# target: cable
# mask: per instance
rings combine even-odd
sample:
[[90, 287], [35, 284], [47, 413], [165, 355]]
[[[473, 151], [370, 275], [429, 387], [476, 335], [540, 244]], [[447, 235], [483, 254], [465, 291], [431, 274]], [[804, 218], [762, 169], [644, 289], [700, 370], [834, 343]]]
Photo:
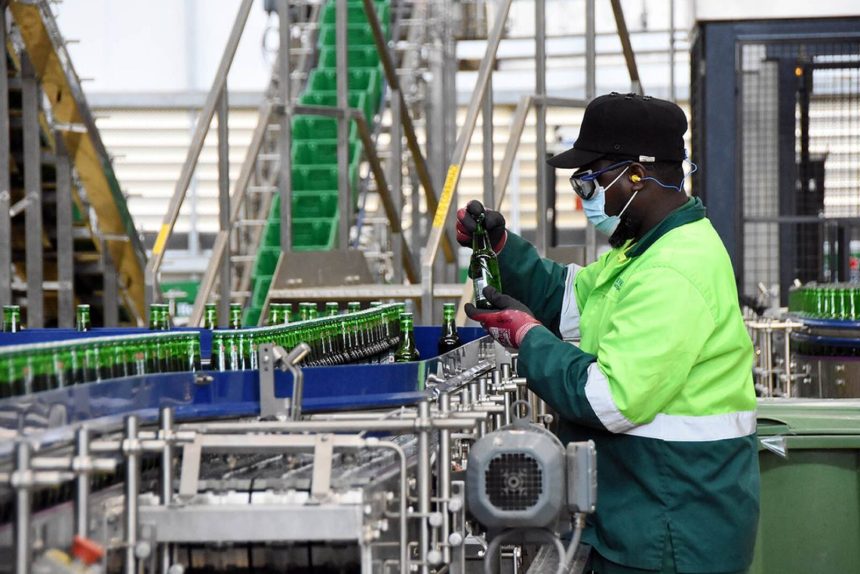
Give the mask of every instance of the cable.
[[580, 543], [585, 524], [585, 516], [578, 512], [574, 517], [574, 522], [575, 528], [571, 542], [565, 554], [563, 563], [559, 565], [559, 574], [566, 570], [573, 560], [576, 550]]
[[[496, 557], [503, 542], [514, 534], [522, 532], [532, 532], [545, 539], [549, 539], [553, 543], [555, 547], [559, 562], [557, 570], [557, 574], [562, 574], [565, 572], [567, 563], [565, 550], [560, 538], [550, 531], [546, 529], [511, 529], [502, 532], [491, 540], [487, 548], [484, 559], [484, 574], [495, 574], [497, 570], [496, 565]], [[575, 534], [574, 542], [578, 543], [578, 536]], [[581, 536], [581, 527], [579, 533]]]

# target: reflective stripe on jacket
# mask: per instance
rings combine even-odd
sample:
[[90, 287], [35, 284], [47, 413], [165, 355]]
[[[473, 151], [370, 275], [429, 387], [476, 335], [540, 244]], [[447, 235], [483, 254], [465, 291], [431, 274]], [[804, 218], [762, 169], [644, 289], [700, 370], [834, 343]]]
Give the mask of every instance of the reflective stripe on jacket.
[[[562, 441], [595, 440], [598, 454], [598, 508], [584, 539], [613, 562], [637, 568], [659, 570], [667, 534], [680, 572], [725, 572], [745, 569], [751, 562], [758, 516], [758, 469], [755, 434], [755, 399], [751, 374], [752, 347], [741, 317], [730, 259], [697, 198], [690, 200], [637, 242], [610, 251], [589, 267], [563, 266], [539, 257], [532, 246], [512, 233], [499, 258], [505, 292], [526, 303], [546, 327], [532, 328], [520, 348], [520, 366], [530, 385], [561, 417], [559, 432]], [[561, 340], [581, 337], [580, 349]]]

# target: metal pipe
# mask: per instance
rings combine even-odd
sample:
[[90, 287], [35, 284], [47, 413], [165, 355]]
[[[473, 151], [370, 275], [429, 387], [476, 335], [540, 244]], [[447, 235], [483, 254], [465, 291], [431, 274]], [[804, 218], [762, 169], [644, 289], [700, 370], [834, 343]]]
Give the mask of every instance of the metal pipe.
[[641, 95], [643, 91], [635, 58], [635, 53], [633, 51], [620, 0], [610, 0], [617, 27], [618, 33], [631, 82], [631, 90], [636, 93]]
[[[451, 550], [447, 542], [450, 534], [450, 517], [447, 505], [451, 495], [451, 439], [449, 430], [440, 430], [439, 437], [439, 454], [437, 459], [438, 469], [437, 474], [438, 478], [437, 491], [440, 501], [440, 506], [439, 510], [442, 515], [441, 538], [443, 542], [442, 549], [443, 563], [448, 564], [451, 558]], [[447, 416], [450, 412], [450, 395], [444, 392], [438, 396], [438, 404], [440, 415]]]
[[290, 25], [289, 0], [278, 1], [279, 33], [280, 40], [279, 49], [279, 89], [283, 108], [281, 112], [279, 138], [278, 142], [280, 155], [279, 174], [279, 187], [281, 228], [280, 235], [282, 252], [292, 251], [292, 167], [291, 144], [292, 140], [291, 111], [292, 101], [290, 75]]
[[293, 395], [290, 404], [291, 413], [289, 418], [293, 421], [300, 421], [302, 408], [303, 394], [303, 371], [297, 366], [311, 351], [310, 345], [304, 343], [299, 343], [295, 348], [290, 351], [284, 359], [287, 368], [293, 376]]
[[[6, 305], [11, 304], [12, 257], [11, 246], [11, 221], [9, 211], [11, 198], [10, 167], [9, 163], [10, 153], [10, 143], [8, 87], [8, 74], [6, 58], [0, 58], [0, 305]], [[4, 16], [0, 22], [0, 45], [7, 46], [6, 13], [8, 0], [0, 0], [0, 13]]]
[[39, 91], [34, 69], [27, 55], [21, 54], [23, 144], [24, 190], [28, 201], [25, 210], [25, 252], [27, 295], [27, 327], [32, 328], [40, 328], [44, 326], [43, 260], [41, 151], [39, 113]]
[[[551, 244], [551, 231], [548, 225], [548, 220], [554, 221], [554, 217], [550, 218], [548, 200], [546, 154], [546, 108], [542, 99], [537, 99], [535, 103], [536, 131], [537, 209], [537, 223], [535, 247], [541, 255], [545, 255]], [[535, 0], [535, 73], [536, 95], [541, 98], [546, 94], [546, 27], [545, 0]]]
[[[481, 105], [486, 93], [489, 79], [496, 60], [496, 55], [510, 8], [512, 0], [502, 0], [493, 29], [487, 43], [487, 49], [479, 69], [478, 77], [467, 112], [464, 124], [457, 141], [448, 170], [442, 195], [436, 208], [431, 229], [422, 259], [421, 269], [422, 277], [422, 315], [427, 318], [432, 317], [433, 297], [433, 266], [443, 233], [453, 194], [458, 185]], [[366, 6], [372, 0], [364, 0]]]
[[226, 247], [221, 255], [219, 279], [218, 326], [223, 328], [229, 325], [229, 313], [231, 298], [231, 279], [230, 248], [231, 240], [229, 158], [229, 135], [228, 124], [229, 106], [226, 82], [218, 100], [217, 112], [218, 124], [217, 132], [218, 140], [218, 179], [219, 201], [219, 231], [225, 234]]
[[493, 132], [493, 105], [492, 74], [487, 79], [488, 87], [483, 101], [482, 110], [482, 117], [483, 185], [483, 203], [490, 208], [494, 207], [494, 160], [493, 155], [494, 151]]
[[431, 485], [430, 452], [430, 431], [424, 422], [429, 422], [430, 416], [429, 402], [425, 400], [418, 404], [419, 421], [420, 429], [418, 433], [417, 474], [417, 491], [420, 520], [419, 536], [420, 544], [419, 548], [420, 570], [423, 574], [429, 574], [428, 556], [430, 541], [430, 535], [428, 517], [430, 511]]
[[[430, 174], [417, 137], [409, 110], [401, 89], [395, 65], [382, 30], [373, 0], [363, 0], [366, 16], [373, 35], [387, 81], [392, 91], [397, 93], [400, 100], [400, 119], [410, 152], [417, 176], [425, 192], [425, 199], [429, 213], [437, 210], [439, 203]], [[455, 255], [453, 239], [447, 233], [443, 238], [442, 247], [447, 262], [455, 262]]]
[[[586, 50], [586, 100], [590, 101], [596, 97], [596, 32], [595, 9], [595, 0], [586, 0], [585, 34]], [[586, 225], [585, 232], [585, 262], [589, 263], [597, 259], [597, 239], [596, 230], [593, 225]]]
[[140, 452], [138, 446], [138, 419], [134, 414], [125, 418], [125, 447], [126, 467], [124, 508], [125, 512], [125, 553], [124, 570], [126, 574], [136, 574], [136, 549], [138, 532], [138, 503], [140, 472]]
[[62, 328], [73, 328], [75, 319], [74, 300], [74, 241], [72, 232], [73, 220], [72, 195], [72, 169], [69, 157], [61, 134], [58, 130], [55, 134], [56, 166], [56, 222], [57, 236], [56, 240], [58, 292], [57, 296], [58, 316], [58, 326]]
[[[402, 219], [403, 211], [402, 148], [402, 131], [400, 121], [392, 120], [390, 128], [390, 150], [389, 167], [390, 193], [393, 203], [393, 207], [398, 221]], [[406, 244], [402, 229], [396, 232], [392, 226], [392, 237], [391, 241], [393, 254], [393, 282], [399, 284], [403, 282], [403, 270], [405, 266], [413, 267], [414, 262]], [[398, 118], [400, 114], [400, 95], [394, 91], [390, 92], [390, 110], [392, 118]], [[417, 273], [415, 279], [409, 279], [415, 283], [417, 279]], [[402, 265], [397, 263], [402, 261]]]
[[791, 360], [790, 335], [792, 331], [791, 327], [787, 327], [784, 336], [784, 353], [785, 375], [785, 388], [784, 390], [786, 398], [792, 398], [792, 386], [793, 378]]
[[670, 69], [669, 84], [670, 82], [670, 100], [674, 102], [676, 101], [676, 90], [675, 67], [675, 0], [669, 0], [669, 47]]
[[[347, 116], [343, 115], [338, 120], [338, 134], [337, 149], [339, 193], [339, 218], [338, 222], [339, 234], [339, 248], [343, 250], [347, 249], [349, 245], [349, 236], [352, 219], [352, 196], [350, 187], [349, 168], [350, 159], [349, 146], [349, 132], [350, 122]], [[348, 66], [348, 9], [347, 0], [335, 0], [336, 16], [335, 25], [336, 47], [336, 72], [337, 106], [344, 111], [349, 107]]]
[[[88, 538], [88, 511], [90, 488], [90, 479], [89, 472], [85, 470], [79, 472], [75, 480], [76, 484], [75, 511], [75, 534], [84, 538]], [[89, 456], [89, 429], [85, 426], [81, 426], [76, 432], [75, 440], [76, 444], [76, 456], [80, 460], [86, 460]]]
[[[159, 410], [162, 440], [164, 441], [164, 447], [162, 451], [160, 485], [160, 504], [166, 507], [171, 506], [173, 487], [173, 458], [174, 450], [172, 440], [174, 421], [174, 413], [172, 407], [164, 407]], [[171, 564], [171, 552], [170, 545], [166, 543], [159, 548], [160, 558], [160, 567], [162, 574], [167, 574]]]
[[152, 254], [146, 268], [145, 278], [147, 304], [151, 304], [159, 297], [157, 285], [160, 268], [166, 244], [171, 234], [192, 178], [219, 100], [226, 87], [227, 77], [247, 19], [254, 2], [250, 0], [242, 0], [226, 46], [205, 103], [197, 122], [190, 146], [166, 214], [152, 250]]
[[374, 443], [377, 439], [367, 439], [366, 443], [370, 446], [376, 446], [389, 449], [395, 452], [398, 456], [400, 460], [399, 526], [399, 534], [400, 570], [401, 574], [407, 574], [409, 571], [409, 556], [408, 523], [407, 525], [408, 511], [407, 503], [408, 495], [407, 457], [403, 449], [396, 443], [385, 441]]
[[15, 547], [15, 574], [29, 574], [32, 563], [31, 522], [31, 504], [30, 491], [31, 471], [30, 466], [31, 446], [26, 440], [22, 440], [17, 443], [15, 448], [16, 456], [16, 471], [21, 479], [21, 483], [16, 485], [16, 510], [14, 527]]

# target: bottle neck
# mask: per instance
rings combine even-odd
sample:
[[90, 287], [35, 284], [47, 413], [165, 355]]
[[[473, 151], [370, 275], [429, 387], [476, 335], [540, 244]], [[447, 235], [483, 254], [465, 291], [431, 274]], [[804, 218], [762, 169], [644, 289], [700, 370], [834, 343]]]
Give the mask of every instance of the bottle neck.
[[484, 251], [490, 251], [491, 249], [487, 233], [483, 225], [483, 217], [479, 217], [476, 226], [476, 228], [473, 234], [473, 252]]

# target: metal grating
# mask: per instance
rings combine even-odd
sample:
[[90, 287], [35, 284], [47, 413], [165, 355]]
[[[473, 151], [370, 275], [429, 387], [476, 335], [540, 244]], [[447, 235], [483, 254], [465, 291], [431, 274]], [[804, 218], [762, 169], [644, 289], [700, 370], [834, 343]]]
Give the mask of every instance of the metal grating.
[[737, 115], [740, 144], [738, 151], [743, 238], [741, 292], [755, 295], [759, 282], [769, 287], [778, 284], [783, 301], [793, 281], [860, 281], [860, 190], [856, 183], [860, 178], [860, 43], [856, 40], [812, 40], [788, 39], [762, 42], [740, 42], [739, 50]]
[[538, 503], [542, 492], [542, 471], [540, 466], [534, 458], [522, 453], [505, 453], [497, 456], [491, 461], [485, 473], [486, 491], [491, 503], [498, 508], [505, 511], [513, 511], [526, 510]]

